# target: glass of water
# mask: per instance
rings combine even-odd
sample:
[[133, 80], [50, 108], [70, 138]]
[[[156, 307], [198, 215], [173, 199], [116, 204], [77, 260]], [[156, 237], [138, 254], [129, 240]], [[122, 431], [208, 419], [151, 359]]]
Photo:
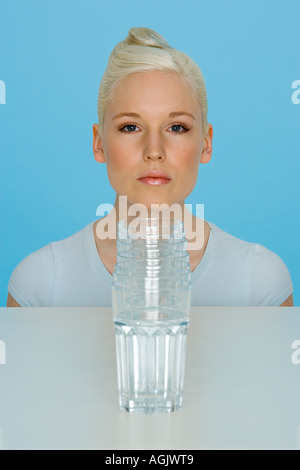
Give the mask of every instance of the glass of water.
[[181, 287], [174, 290], [166, 289], [141, 289], [130, 294], [120, 285], [115, 283], [113, 287], [113, 296], [114, 324], [116, 341], [119, 399], [120, 408], [129, 412], [151, 414], [172, 412], [181, 409], [183, 391], [187, 333], [189, 324], [190, 288], [190, 281]]
[[[116, 343], [119, 401], [120, 408], [129, 412], [150, 414], [159, 413], [166, 413], [181, 409], [183, 390], [187, 335], [190, 317], [191, 289], [189, 256], [186, 250], [186, 240], [184, 235], [182, 222], [172, 221], [171, 226], [152, 219], [144, 219], [141, 224], [144, 239], [135, 238], [135, 230], [125, 221], [118, 222], [117, 261], [113, 275], [112, 292], [112, 304]], [[169, 229], [170, 239], [163, 238]], [[128, 241], [122, 240], [125, 234]]]

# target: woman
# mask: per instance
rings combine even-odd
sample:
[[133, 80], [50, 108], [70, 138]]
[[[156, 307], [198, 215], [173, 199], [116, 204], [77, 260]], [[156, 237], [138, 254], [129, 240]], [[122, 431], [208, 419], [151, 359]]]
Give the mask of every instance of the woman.
[[[93, 150], [95, 159], [101, 163], [106, 163], [109, 181], [116, 193], [114, 208], [105, 218], [95, 221], [67, 239], [51, 243], [28, 256], [14, 270], [8, 285], [8, 306], [110, 306], [112, 274], [116, 260], [116, 239], [100, 237], [97, 228], [104, 222], [116, 225], [120, 217], [120, 198], [126, 196], [128, 210], [135, 204], [140, 204], [148, 210], [155, 204], [179, 205], [182, 210], [184, 225], [186, 229], [185, 200], [196, 184], [199, 164], [208, 162], [212, 154], [213, 126], [207, 122], [207, 101], [205, 85], [201, 71], [195, 62], [183, 53], [172, 48], [161, 35], [147, 28], [132, 28], [125, 40], [120, 42], [113, 50], [99, 88], [98, 105], [99, 124], [93, 124]], [[260, 245], [246, 242], [230, 235], [210, 222], [203, 221], [203, 242], [199, 248], [189, 250], [192, 275], [192, 305], [242, 306], [246, 305], [293, 306], [293, 287], [289, 273], [284, 263], [277, 255]], [[193, 230], [200, 221], [192, 215]]]

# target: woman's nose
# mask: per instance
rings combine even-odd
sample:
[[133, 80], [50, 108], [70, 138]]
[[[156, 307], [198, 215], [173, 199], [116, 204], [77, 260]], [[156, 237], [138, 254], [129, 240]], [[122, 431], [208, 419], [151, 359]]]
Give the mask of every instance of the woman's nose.
[[143, 155], [144, 160], [165, 160], [166, 156], [161, 136], [153, 135], [149, 136], [148, 136]]
[[163, 160], [163, 157], [159, 154], [150, 154], [152, 155], [147, 155], [143, 158], [146, 160]]

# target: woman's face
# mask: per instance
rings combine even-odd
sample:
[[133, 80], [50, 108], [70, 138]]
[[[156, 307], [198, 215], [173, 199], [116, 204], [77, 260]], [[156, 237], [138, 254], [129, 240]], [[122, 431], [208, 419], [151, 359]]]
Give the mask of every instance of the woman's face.
[[[212, 149], [212, 128], [210, 124], [207, 136], [203, 136], [201, 111], [191, 87], [182, 80], [178, 74], [171, 72], [150, 71], [131, 74], [123, 78], [115, 89], [113, 97], [105, 111], [103, 135], [99, 137], [97, 124], [93, 125], [94, 139], [93, 147], [96, 160], [100, 162], [106, 162], [109, 181], [118, 195], [126, 195], [129, 204], [138, 203], [150, 208], [152, 204], [165, 204], [184, 203], [185, 198], [192, 192], [197, 180], [199, 163], [205, 163], [210, 160]], [[148, 171], [159, 170], [168, 176], [169, 180], [147, 178], [141, 179]]]

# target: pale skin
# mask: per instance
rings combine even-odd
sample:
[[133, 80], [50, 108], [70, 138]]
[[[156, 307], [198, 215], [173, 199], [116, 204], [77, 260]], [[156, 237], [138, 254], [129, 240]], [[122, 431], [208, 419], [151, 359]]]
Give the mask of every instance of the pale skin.
[[[171, 72], [150, 71], [145, 73], [133, 73], [122, 79], [115, 89], [113, 97], [105, 112], [103, 133], [100, 137], [98, 124], [93, 124], [93, 153], [97, 162], [106, 164], [109, 181], [116, 193], [115, 208], [118, 221], [119, 195], [127, 195], [128, 204], [141, 203], [150, 210], [151, 204], [179, 204], [183, 208], [187, 197], [193, 190], [197, 180], [200, 163], [204, 164], [210, 161], [212, 152], [213, 126], [208, 124], [207, 132], [203, 132], [201, 110], [191, 87], [175, 73]], [[98, 253], [106, 269], [112, 274], [116, 260], [117, 248], [115, 239], [100, 240], [96, 234], [97, 220], [94, 224], [94, 237]], [[137, 180], [148, 169], [158, 169], [168, 174], [172, 179], [167, 185], [155, 186], [146, 185]], [[201, 249], [189, 251], [192, 271], [198, 266], [205, 252], [210, 232], [210, 226], [204, 221], [204, 242]], [[8, 294], [7, 307], [19, 307], [18, 303]], [[281, 306], [293, 306], [292, 294]], [[122, 113], [135, 113], [136, 116], [115, 117]], [[196, 224], [196, 217], [193, 215], [193, 223]]]

